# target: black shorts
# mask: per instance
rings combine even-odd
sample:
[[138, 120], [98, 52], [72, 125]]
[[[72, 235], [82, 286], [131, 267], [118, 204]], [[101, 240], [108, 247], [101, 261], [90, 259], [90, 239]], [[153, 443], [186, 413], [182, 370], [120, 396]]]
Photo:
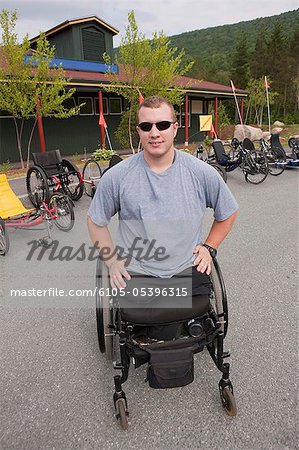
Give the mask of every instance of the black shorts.
[[[197, 267], [193, 266], [177, 274], [170, 278], [160, 278], [148, 275], [141, 274], [134, 272], [129, 272], [132, 280], [126, 280], [127, 287], [124, 290], [126, 296], [126, 300], [136, 303], [145, 304], [150, 303], [154, 300], [153, 295], [146, 295], [149, 294], [158, 293], [160, 288], [161, 291], [163, 288], [166, 294], [171, 292], [172, 296], [176, 295], [181, 296], [183, 287], [187, 290], [190, 297], [201, 295], [210, 295], [211, 291], [211, 280], [209, 275], [197, 271]], [[163, 298], [155, 295], [156, 301], [161, 300], [163, 303]]]
[[[166, 310], [167, 321], [173, 317], [173, 312], [180, 315], [182, 313], [188, 314], [193, 306], [195, 301], [205, 305], [208, 303], [212, 285], [209, 275], [198, 272], [194, 266], [177, 274], [173, 277], [168, 279], [163, 279], [131, 272], [131, 280], [126, 280], [127, 286], [125, 290], [128, 293], [123, 297], [119, 297], [119, 301], [120, 307], [125, 309], [130, 308], [136, 308], [141, 309], [138, 314], [156, 317], [156, 314], [160, 314], [159, 309], [165, 314]], [[135, 326], [134, 334], [136, 337], [141, 336], [146, 336], [154, 339], [165, 340], [171, 340], [177, 335], [178, 329], [181, 325], [178, 323], [171, 323], [166, 325], [144, 326]], [[177, 292], [181, 292], [183, 288], [188, 289], [189, 293], [189, 304], [187, 297], [180, 296], [151, 296], [145, 297], [133, 295], [141, 292], [141, 288], [148, 293], [150, 288], [157, 289], [166, 289], [167, 293], [171, 287]], [[177, 312], [181, 307], [185, 310], [183, 311]]]

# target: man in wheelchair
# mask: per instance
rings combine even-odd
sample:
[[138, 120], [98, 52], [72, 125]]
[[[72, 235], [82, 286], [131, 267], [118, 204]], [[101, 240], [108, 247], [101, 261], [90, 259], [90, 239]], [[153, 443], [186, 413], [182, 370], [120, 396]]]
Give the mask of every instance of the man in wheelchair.
[[[187, 320], [189, 336], [193, 318], [205, 314], [209, 306], [211, 290], [210, 275], [218, 247], [230, 231], [236, 218], [238, 206], [229, 189], [215, 169], [197, 158], [175, 149], [174, 141], [178, 128], [178, 124], [173, 106], [164, 98], [154, 96], [146, 99], [139, 107], [137, 115], [137, 130], [144, 150], [114, 166], [102, 177], [88, 212], [88, 226], [91, 239], [100, 251], [105, 248], [103, 260], [108, 271], [111, 289], [118, 289], [122, 319], [135, 324], [135, 338], [143, 336], [159, 341], [172, 341], [186, 333], [186, 327], [182, 330], [182, 322]], [[202, 235], [202, 221], [206, 208], [214, 209], [214, 221], [205, 240]], [[117, 246], [113, 241], [107, 226], [110, 220], [117, 212], [119, 219]], [[140, 244], [137, 249], [132, 244], [137, 237]], [[157, 295], [150, 295], [155, 288]], [[163, 357], [172, 353], [168, 350]], [[196, 323], [193, 329], [196, 337]], [[187, 292], [185, 297], [181, 292]]]

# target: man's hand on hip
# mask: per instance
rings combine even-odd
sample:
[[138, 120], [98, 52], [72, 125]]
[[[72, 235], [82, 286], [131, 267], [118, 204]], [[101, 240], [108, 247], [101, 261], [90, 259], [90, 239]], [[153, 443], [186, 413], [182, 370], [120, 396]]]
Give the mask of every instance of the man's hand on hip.
[[207, 275], [210, 275], [212, 266], [211, 267], [212, 262], [212, 258], [207, 248], [200, 245], [197, 245], [194, 250], [193, 252], [196, 256], [193, 262], [193, 266], [197, 266], [197, 271], [203, 273], [207, 272]]

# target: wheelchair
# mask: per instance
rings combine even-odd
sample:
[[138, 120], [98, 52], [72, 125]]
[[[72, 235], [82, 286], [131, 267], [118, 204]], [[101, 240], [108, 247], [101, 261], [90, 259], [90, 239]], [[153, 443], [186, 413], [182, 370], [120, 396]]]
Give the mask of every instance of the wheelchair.
[[[97, 261], [96, 274], [96, 316], [98, 341], [100, 352], [105, 354], [107, 360], [112, 361], [114, 369], [121, 373], [114, 376], [115, 391], [113, 397], [116, 418], [124, 431], [128, 428], [128, 404], [122, 385], [128, 379], [130, 363], [132, 362], [136, 368], [147, 363], [147, 377], [150, 387], [158, 389], [180, 387], [191, 383], [194, 379], [194, 362], [193, 355], [202, 351], [206, 347], [213, 361], [222, 374], [219, 384], [219, 392], [223, 408], [229, 416], [234, 416], [238, 413], [232, 384], [229, 377], [230, 364], [224, 360], [229, 357], [230, 353], [224, 350], [224, 341], [228, 328], [228, 309], [225, 285], [217, 259], [213, 258], [211, 278], [212, 289], [210, 295], [202, 296], [208, 300], [196, 304], [192, 301], [192, 308], [185, 308], [155, 309], [154, 315], [148, 314], [141, 308], [127, 308], [121, 305], [119, 298], [110, 291], [110, 286], [107, 267], [99, 257]], [[166, 326], [177, 324], [179, 330], [186, 330], [169, 340], [156, 340], [136, 337], [139, 327]], [[190, 325], [194, 326], [193, 331], [190, 332]]]
[[70, 161], [62, 158], [59, 150], [53, 150], [45, 153], [33, 153], [32, 157], [34, 164], [33, 166], [29, 168], [26, 178], [26, 185], [29, 198], [33, 205], [36, 207], [43, 201], [48, 204], [50, 196], [50, 189], [58, 190], [69, 197], [71, 200], [76, 201], [82, 197], [84, 188], [83, 183], [83, 178], [77, 167]]

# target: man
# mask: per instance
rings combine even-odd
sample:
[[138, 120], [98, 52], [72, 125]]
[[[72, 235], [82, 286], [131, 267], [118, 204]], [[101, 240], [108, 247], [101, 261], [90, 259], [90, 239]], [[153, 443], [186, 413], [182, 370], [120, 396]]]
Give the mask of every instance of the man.
[[[229, 189], [215, 170], [207, 164], [174, 148], [174, 141], [178, 128], [178, 124], [173, 106], [164, 98], [154, 96], [146, 99], [139, 107], [137, 117], [138, 121], [137, 130], [143, 147], [143, 151], [112, 167], [102, 178], [88, 212], [88, 227], [92, 241], [98, 245], [99, 250], [105, 248], [105, 263], [109, 270], [111, 287], [125, 288], [133, 273], [160, 278], [170, 279], [174, 276], [193, 266], [192, 277], [197, 279], [197, 284], [206, 283], [206, 276], [211, 273], [212, 255], [231, 229], [236, 218], [238, 206]], [[112, 216], [118, 212], [120, 221], [118, 243], [118, 249], [123, 249], [122, 255], [118, 255], [107, 226]], [[213, 209], [215, 219], [205, 241], [202, 236], [202, 220], [207, 207]], [[133, 244], [138, 238], [138, 252]]]

